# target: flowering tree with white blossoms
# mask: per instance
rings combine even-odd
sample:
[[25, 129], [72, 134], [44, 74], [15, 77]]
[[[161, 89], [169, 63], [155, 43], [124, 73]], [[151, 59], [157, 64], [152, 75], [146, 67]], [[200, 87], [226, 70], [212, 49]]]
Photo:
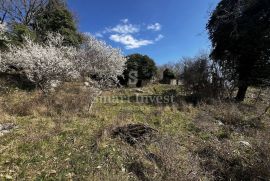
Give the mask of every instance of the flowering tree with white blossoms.
[[7, 30], [6, 24], [2, 23], [0, 23], [0, 39], [4, 39], [5, 37], [5, 33]]
[[64, 81], [73, 78], [78, 78], [81, 76], [92, 78], [92, 88], [96, 88], [101, 89], [105, 87], [108, 87], [118, 82], [118, 76], [121, 76], [125, 68], [126, 59], [122, 54], [120, 50], [111, 47], [104, 42], [98, 40], [91, 36], [87, 36], [84, 44], [78, 49], [71, 47], [63, 46], [63, 37], [58, 34], [48, 34], [48, 40], [44, 43], [37, 43], [29, 38], [26, 38], [23, 44], [19, 46], [10, 45], [9, 50], [1, 54], [0, 65], [0, 73], [4, 73], [15, 72], [16, 74], [23, 75], [37, 86], [45, 92], [50, 86], [52, 81]]
[[87, 98], [88, 104], [88, 110], [90, 111], [95, 98], [101, 93], [102, 88], [110, 87], [113, 83], [115, 84], [118, 80], [118, 76], [121, 76], [125, 68], [126, 58], [122, 55], [121, 51], [105, 44], [104, 42], [98, 40], [91, 36], [87, 37], [85, 42], [78, 50], [74, 47], [69, 47], [63, 46], [63, 37], [58, 34], [48, 34], [48, 41], [44, 43], [37, 43], [29, 38], [26, 38], [23, 44], [19, 46], [9, 45], [8, 50], [3, 52], [0, 55], [0, 73], [9, 74], [14, 72], [17, 75], [22, 75], [33, 83], [45, 93], [52, 87], [56, 87], [51, 83], [54, 82], [69, 80], [77, 80], [81, 77], [85, 77], [92, 78], [84, 90], [89, 91], [89, 98]]
[[0, 23], [0, 49], [1, 47], [8, 39], [7, 38], [6, 33], [8, 29], [5, 23]]
[[3, 53], [1, 58], [0, 65], [0, 72], [7, 73], [13, 71], [17, 73], [22, 74], [27, 77], [27, 79], [33, 82], [33, 83], [44, 91], [48, 88], [48, 86], [52, 80], [59, 80], [61, 81], [76, 75], [78, 74], [74, 67], [72, 61], [75, 57], [77, 52], [75, 48], [62, 46], [63, 37], [58, 34], [48, 34], [48, 40], [45, 44], [40, 44], [35, 42], [29, 38], [25, 38], [25, 43], [20, 46], [9, 46], [9, 51]]
[[85, 41], [78, 53], [78, 57], [76, 60], [76, 66], [78, 70], [82, 75], [82, 76], [91, 77], [96, 81], [96, 85], [100, 88], [104, 88], [109, 87], [114, 84], [118, 82], [118, 76], [122, 75], [125, 68], [126, 59], [123, 55], [120, 49], [113, 48], [102, 41], [98, 40], [90, 35], [85, 36]]

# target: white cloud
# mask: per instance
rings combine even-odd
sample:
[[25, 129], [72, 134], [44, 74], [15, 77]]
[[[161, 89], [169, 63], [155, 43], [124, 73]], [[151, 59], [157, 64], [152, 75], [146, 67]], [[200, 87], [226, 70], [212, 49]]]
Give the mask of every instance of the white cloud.
[[103, 34], [99, 32], [97, 32], [97, 34], [96, 32], [94, 36], [100, 38], [104, 37], [103, 36]]
[[147, 29], [150, 30], [156, 31], [160, 31], [162, 27], [160, 23], [154, 23], [156, 24], [151, 24], [147, 26]]
[[124, 23], [128, 23], [130, 21], [127, 19], [122, 19], [121, 22]]
[[159, 34], [155, 39], [156, 42], [159, 41], [165, 37], [161, 34]]
[[104, 37], [105, 34], [115, 33], [120, 34], [132, 34], [140, 32], [140, 30], [139, 26], [129, 23], [129, 20], [127, 19], [121, 19], [120, 22], [122, 22], [113, 27], [107, 27], [102, 31], [97, 32], [96, 31], [95, 36], [100, 38]]
[[145, 40], [141, 39], [139, 40], [135, 38], [131, 35], [127, 34], [114, 34], [110, 36], [110, 38], [111, 40], [122, 44], [125, 45], [126, 50], [127, 49], [133, 49], [138, 48], [142, 46], [146, 46], [147, 45], [155, 43], [151, 40]]
[[113, 32], [123, 34], [131, 34], [136, 33], [140, 31], [140, 28], [135, 25], [131, 24], [119, 24], [114, 27], [112, 28], [106, 28], [107, 32]]
[[150, 40], [144, 39], [140, 39], [136, 38], [136, 33], [143, 32], [156, 31], [160, 31], [162, 27], [160, 23], [148, 24], [150, 25], [140, 24], [138, 25], [130, 23], [129, 19], [125, 18], [120, 20], [119, 24], [118, 24], [113, 27], [108, 27], [101, 31], [95, 33], [95, 37], [102, 38], [109, 36], [109, 39], [115, 42], [120, 43], [124, 45], [126, 49], [133, 49], [152, 44], [159, 41], [165, 37], [161, 34], [157, 34], [156, 38]]

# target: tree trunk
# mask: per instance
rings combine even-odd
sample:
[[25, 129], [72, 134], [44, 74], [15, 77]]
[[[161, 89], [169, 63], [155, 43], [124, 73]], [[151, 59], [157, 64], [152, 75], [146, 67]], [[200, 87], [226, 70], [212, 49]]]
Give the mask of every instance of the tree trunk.
[[238, 72], [239, 71], [238, 88], [238, 92], [236, 98], [235, 98], [237, 102], [241, 102], [244, 101], [248, 87], [250, 84], [249, 79], [250, 81], [250, 71], [252, 70], [252, 66], [250, 64], [246, 65], [245, 62], [252, 62], [252, 59], [246, 58], [244, 56], [240, 63]]
[[238, 91], [236, 98], [236, 101], [240, 102], [244, 101], [246, 94], [246, 90], [247, 92], [248, 86], [246, 85], [241, 85], [237, 88], [239, 88]]
[[138, 80], [136, 87], [142, 87], [142, 80]]

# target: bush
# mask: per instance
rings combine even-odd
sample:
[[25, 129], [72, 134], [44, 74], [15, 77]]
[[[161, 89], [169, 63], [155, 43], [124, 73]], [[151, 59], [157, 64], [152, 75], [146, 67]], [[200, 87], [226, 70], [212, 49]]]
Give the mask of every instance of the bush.
[[208, 55], [201, 55], [193, 59], [189, 59], [184, 62], [184, 70], [181, 76], [183, 79], [184, 86], [186, 91], [187, 92], [191, 93], [193, 99], [200, 100], [211, 98], [222, 98], [225, 94], [225, 82], [217, 66], [209, 59]]

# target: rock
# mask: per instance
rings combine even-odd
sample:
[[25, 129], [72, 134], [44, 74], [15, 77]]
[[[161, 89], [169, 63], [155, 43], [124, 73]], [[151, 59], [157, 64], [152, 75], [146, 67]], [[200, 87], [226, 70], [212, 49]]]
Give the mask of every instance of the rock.
[[0, 124], [0, 136], [4, 136], [3, 135], [11, 132], [12, 130], [17, 128], [17, 126], [15, 124], [11, 123], [3, 123], [5, 124]]
[[50, 170], [49, 174], [56, 174], [58, 172], [55, 170]]
[[9, 130], [13, 129], [17, 126], [12, 123], [3, 123], [5, 124], [0, 124], [0, 131]]
[[89, 87], [90, 85], [90, 83], [88, 82], [84, 82], [84, 86]]
[[95, 168], [100, 169], [103, 167], [100, 165]]
[[141, 89], [135, 89], [135, 92], [139, 93], [143, 93], [145, 92]]
[[7, 180], [13, 180], [13, 177], [9, 175], [5, 175], [4, 179], [5, 178]]
[[50, 87], [54, 89], [58, 87], [61, 83], [61, 81], [56, 80], [52, 80], [50, 83]]
[[240, 141], [239, 143], [247, 147], [252, 147], [250, 143], [246, 141]]
[[67, 176], [66, 177], [70, 180], [72, 180], [72, 178], [74, 175], [74, 173], [69, 173], [65, 175]]
[[218, 120], [217, 119], [217, 124], [220, 126], [224, 126], [224, 123], [222, 121]]
[[126, 169], [122, 163], [121, 165], [121, 170], [123, 173], [126, 172]]

